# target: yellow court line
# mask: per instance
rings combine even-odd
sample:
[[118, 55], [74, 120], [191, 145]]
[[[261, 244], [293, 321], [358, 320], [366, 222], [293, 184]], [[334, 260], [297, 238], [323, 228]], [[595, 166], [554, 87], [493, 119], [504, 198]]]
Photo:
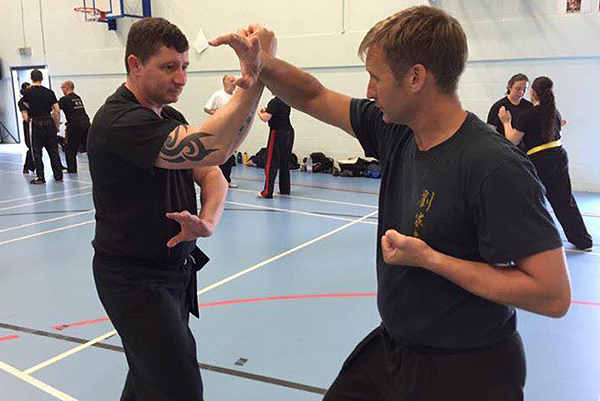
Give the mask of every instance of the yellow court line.
[[378, 211], [374, 211], [362, 217], [340, 227], [315, 238], [271, 258], [257, 264], [232, 275], [203, 289], [199, 290], [197, 294], [200, 295], [213, 289], [223, 285], [237, 278], [260, 268], [270, 263], [306, 247], [314, 243], [324, 239], [364, 220], [378, 213]]
[[1, 361], [0, 362], [0, 369], [1, 369], [14, 376], [41, 390], [58, 399], [64, 401], [78, 401], [78, 400], [43, 382], [13, 367]]
[[24, 371], [25, 374], [30, 374], [45, 367], [57, 362], [67, 357], [93, 345], [99, 342], [109, 338], [117, 334], [116, 329], [101, 336], [89, 341], [61, 354], [47, 360]]

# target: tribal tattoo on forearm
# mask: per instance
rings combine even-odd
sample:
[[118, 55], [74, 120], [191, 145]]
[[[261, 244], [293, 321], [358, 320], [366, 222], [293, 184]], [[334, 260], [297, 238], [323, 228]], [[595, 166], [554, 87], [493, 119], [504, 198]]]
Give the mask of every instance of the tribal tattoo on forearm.
[[[181, 163], [187, 161], [195, 162], [200, 161], [213, 152], [217, 151], [219, 149], [206, 149], [200, 139], [204, 137], [209, 137], [214, 135], [203, 132], [197, 132], [192, 134], [188, 134], [190, 127], [182, 125], [175, 131], [170, 134], [163, 145], [159, 157], [164, 160], [171, 163]], [[181, 134], [185, 137], [178, 144], [178, 140]]]

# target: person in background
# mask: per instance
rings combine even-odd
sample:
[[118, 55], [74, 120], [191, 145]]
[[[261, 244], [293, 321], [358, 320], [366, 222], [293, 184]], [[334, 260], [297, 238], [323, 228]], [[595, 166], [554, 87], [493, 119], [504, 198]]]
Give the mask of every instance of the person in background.
[[23, 97], [27, 89], [30, 85], [27, 81], [21, 85], [20, 93], [22, 97], [18, 102], [18, 108], [21, 113], [23, 126], [24, 140], [27, 147], [26, 157], [23, 168], [23, 174], [27, 174], [35, 171], [35, 167], [33, 157], [31, 143], [30, 121], [29, 114], [29, 105], [25, 102]]
[[59, 99], [59, 106], [66, 116], [65, 147], [65, 153], [68, 173], [77, 173], [77, 154], [82, 145], [87, 137], [90, 126], [90, 121], [83, 104], [82, 98], [73, 91], [75, 87], [73, 81], [65, 81], [60, 85], [64, 96]]

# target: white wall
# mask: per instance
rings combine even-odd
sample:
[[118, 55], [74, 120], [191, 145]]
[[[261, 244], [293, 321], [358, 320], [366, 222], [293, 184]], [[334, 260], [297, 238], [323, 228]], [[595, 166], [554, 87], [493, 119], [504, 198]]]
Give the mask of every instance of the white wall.
[[[437, 0], [431, 2], [455, 15], [463, 23], [469, 39], [470, 59], [459, 89], [465, 107], [484, 118], [490, 105], [504, 94], [505, 81], [516, 72], [523, 72], [530, 76], [549, 75], [555, 82], [559, 108], [569, 123], [564, 132], [564, 143], [570, 153], [572, 177], [575, 189], [600, 191], [600, 163], [597, 159], [595, 127], [600, 123], [593, 95], [600, 93], [600, 46], [596, 38], [600, 27], [599, 0], [592, 0], [592, 13], [576, 15], [560, 15], [557, 0]], [[279, 38], [279, 56], [310, 71], [328, 87], [355, 96], [364, 96], [367, 76], [356, 52], [360, 39], [374, 23], [395, 11], [416, 4], [428, 4], [428, 1], [392, 0], [320, 0], [288, 1], [259, 0], [252, 2], [229, 0], [225, 9], [222, 2], [182, 0], [161, 1], [153, 0], [153, 15], [165, 17], [179, 26], [193, 44], [200, 26], [209, 38], [257, 21], [273, 29]], [[48, 64], [55, 89], [64, 78], [73, 80], [91, 115], [124, 79], [123, 55], [127, 31], [133, 20], [120, 20], [117, 32], [109, 32], [103, 23], [84, 23], [71, 9], [81, 4], [76, 0], [24, 0], [26, 38], [34, 53], [27, 60], [18, 56], [17, 48], [23, 45], [20, 3], [12, 0], [0, 4], [0, 54], [6, 71], [10, 65]], [[188, 85], [177, 106], [193, 125], [204, 121], [203, 105], [212, 92], [220, 87], [220, 78], [225, 72], [237, 72], [238, 64], [232, 51], [224, 48], [208, 50], [200, 56], [192, 49]], [[292, 122], [297, 132], [294, 152], [301, 156], [317, 150], [337, 158], [360, 155], [361, 151], [354, 138], [298, 112], [292, 112]], [[252, 153], [266, 144], [267, 127], [258, 120], [241, 149]], [[7, 78], [0, 82], [0, 118], [15, 116], [7, 99]], [[271, 98], [268, 90], [262, 98], [263, 105]]]

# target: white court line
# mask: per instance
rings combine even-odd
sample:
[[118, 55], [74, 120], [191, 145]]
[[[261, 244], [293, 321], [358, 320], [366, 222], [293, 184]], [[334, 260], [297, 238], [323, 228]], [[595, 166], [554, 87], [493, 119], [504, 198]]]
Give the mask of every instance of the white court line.
[[89, 347], [99, 342], [107, 339], [117, 334], [116, 329], [101, 336], [89, 341], [61, 354], [47, 360], [22, 372], [28, 375], [43, 368], [59, 361], [81, 350]]
[[0, 242], [0, 246], [2, 245], [11, 243], [31, 238], [51, 233], [57, 232], [71, 228], [72, 228], [95, 222], [95, 220], [90, 220], [88, 221], [87, 221], [71, 225], [54, 229], [41, 232], [29, 235]]
[[[226, 201], [226, 203], [241, 206], [245, 206], [259, 209], [285, 212], [295, 214], [317, 217], [337, 220], [346, 221], [354, 221], [355, 219], [348, 218], [329, 215], [325, 213], [321, 214], [292, 210], [288, 209], [278, 208], [267, 206], [261, 206], [253, 204], [243, 203], [230, 201]], [[377, 222], [365, 221], [361, 221], [362, 224], [366, 224], [377, 225]]]
[[34, 222], [4, 229], [0, 229], [0, 233], [6, 232], [19, 229], [37, 225], [50, 222], [78, 216], [81, 215], [95, 212], [95, 210], [90, 210], [88, 211], [80, 212], [59, 217]]
[[[90, 185], [92, 184], [91, 182], [87, 181], [78, 180], [66, 178], [63, 177], [63, 181], [74, 182], [82, 183]], [[0, 170], [0, 172], [7, 174], [19, 175], [23, 176], [23, 174], [19, 172], [15, 171], [5, 170]]]
[[78, 401], [78, 400], [43, 382], [1, 361], [0, 362], [0, 368], [10, 374], [24, 381], [54, 397], [60, 400], [65, 401]]
[[89, 188], [92, 186], [88, 185], [87, 185], [77, 188], [68, 189], [61, 191], [57, 191], [47, 192], [42, 194], [36, 195], [31, 195], [19, 198], [15, 198], [6, 200], [0, 200], [0, 203], [7, 203], [11, 202], [18, 201], [40, 197], [51, 195], [59, 193], [63, 193], [75, 191]]
[[[362, 207], [366, 208], [377, 209], [378, 206], [369, 205], [338, 201], [328, 200], [316, 198], [298, 196], [294, 195], [283, 195], [275, 194], [275, 196], [285, 199], [287, 198], [296, 199], [308, 200], [317, 202], [337, 204], [344, 205]], [[232, 191], [248, 192], [256, 194], [258, 191], [240, 189], [238, 188], [234, 188], [229, 190]]]
[[26, 206], [29, 206], [44, 203], [50, 202], [58, 200], [67, 199], [82, 196], [89, 195], [93, 193], [91, 192], [84, 192], [84, 193], [54, 198], [49, 199], [41, 201], [37, 201], [18, 205], [0, 208], [0, 211], [8, 210]]
[[235, 279], [260, 268], [270, 263], [311, 245], [326, 238], [361, 222], [377, 213], [377, 210], [362, 217], [331, 231], [328, 232], [320, 236], [314, 238], [302, 244], [282, 253], [257, 264], [232, 275], [201, 290], [197, 292], [198, 296], [213, 289], [221, 286]]
[[[202, 294], [225, 284], [230, 281], [263, 267], [268, 264], [324, 239], [366, 219], [376, 214], [377, 210], [358, 219], [354, 220], [347, 224], [324, 234], [282, 253], [230, 276], [225, 279], [204, 288], [198, 291], [198, 295]], [[99, 342], [116, 334], [115, 329], [103, 335], [98, 337], [55, 357], [48, 360], [34, 367], [28, 369], [25, 373], [36, 371], [66, 357], [81, 351]]]

